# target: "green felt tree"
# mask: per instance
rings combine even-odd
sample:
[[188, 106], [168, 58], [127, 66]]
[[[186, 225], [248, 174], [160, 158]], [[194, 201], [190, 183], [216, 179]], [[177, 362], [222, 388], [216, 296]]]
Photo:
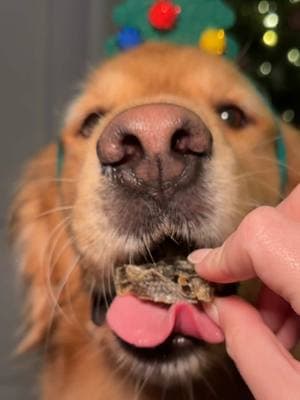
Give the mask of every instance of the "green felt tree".
[[[134, 28], [140, 35], [141, 41], [155, 40], [173, 42], [179, 44], [198, 45], [199, 38], [204, 31], [209, 28], [221, 29], [225, 30], [233, 26], [235, 19], [235, 15], [229, 6], [220, 0], [199, 0], [195, 1], [187, 0], [174, 0], [171, 4], [181, 7], [181, 11], [173, 28], [164, 30], [157, 29], [150, 24], [149, 19], [149, 11], [152, 6], [160, 1], [148, 0], [128, 0], [123, 2], [115, 8], [113, 15], [113, 19], [116, 25], [119, 29], [126, 28]], [[109, 54], [114, 54], [120, 51], [120, 45], [119, 36], [116, 35], [107, 42], [107, 50]], [[227, 38], [227, 55], [234, 56], [237, 52], [237, 45], [230, 35]]]

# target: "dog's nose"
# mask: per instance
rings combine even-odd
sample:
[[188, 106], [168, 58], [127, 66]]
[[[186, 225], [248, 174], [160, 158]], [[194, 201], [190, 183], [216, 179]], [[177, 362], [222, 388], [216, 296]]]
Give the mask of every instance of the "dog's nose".
[[150, 184], [158, 183], [162, 184], [173, 181], [181, 176], [191, 163], [211, 154], [212, 148], [212, 136], [200, 117], [195, 113], [183, 107], [171, 104], [148, 104], [133, 107], [119, 114], [106, 126], [97, 143], [97, 152], [99, 160], [104, 168], [109, 166], [122, 173], [122, 182], [126, 183], [134, 181]]

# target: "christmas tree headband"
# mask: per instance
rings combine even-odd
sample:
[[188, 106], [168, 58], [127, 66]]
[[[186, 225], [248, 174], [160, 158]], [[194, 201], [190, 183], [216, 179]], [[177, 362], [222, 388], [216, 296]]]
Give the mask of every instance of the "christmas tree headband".
[[230, 33], [225, 32], [235, 24], [235, 14], [228, 5], [224, 4], [222, 0], [126, 0], [114, 9], [113, 14], [113, 20], [120, 30], [116, 35], [108, 40], [106, 48], [108, 54], [113, 55], [119, 52], [136, 46], [146, 41], [166, 41], [178, 44], [197, 46], [211, 53], [220, 55], [225, 54], [231, 57], [237, 56], [238, 46]]

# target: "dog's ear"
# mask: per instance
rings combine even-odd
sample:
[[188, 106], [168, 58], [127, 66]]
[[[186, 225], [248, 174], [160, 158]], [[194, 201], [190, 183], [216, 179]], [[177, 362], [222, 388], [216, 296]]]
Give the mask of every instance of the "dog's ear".
[[287, 161], [287, 172], [288, 176], [286, 188], [286, 196], [300, 181], [300, 131], [291, 125], [283, 122], [281, 122], [281, 129], [286, 149]]
[[[21, 272], [22, 278], [25, 282], [26, 298], [24, 311], [25, 333], [17, 352], [23, 352], [42, 344], [48, 334], [50, 335], [61, 306], [65, 299], [64, 287], [67, 273], [64, 266], [74, 265], [74, 255], [66, 233], [67, 220], [63, 213], [63, 207], [60, 206], [58, 186], [56, 179], [56, 150], [54, 144], [40, 154], [35, 160], [31, 162], [26, 170], [13, 204], [11, 214], [10, 225], [12, 242], [16, 249], [21, 266]], [[72, 273], [72, 280], [77, 279]]]

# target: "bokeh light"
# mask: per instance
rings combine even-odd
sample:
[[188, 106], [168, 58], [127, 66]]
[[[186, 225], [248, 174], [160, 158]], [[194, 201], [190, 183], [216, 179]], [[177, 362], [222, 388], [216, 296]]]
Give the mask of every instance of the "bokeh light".
[[279, 21], [279, 17], [278, 14], [274, 13], [270, 13], [266, 15], [263, 20], [263, 25], [267, 28], [274, 28], [278, 25]]
[[300, 66], [300, 52], [298, 48], [293, 48], [289, 50], [287, 54], [287, 58], [290, 63], [296, 66]]
[[259, 13], [264, 14], [268, 12], [270, 8], [270, 5], [268, 1], [264, 0], [263, 0], [261, 1], [260, 1], [258, 5], [258, 9]]
[[265, 76], [270, 74], [272, 70], [272, 64], [268, 61], [266, 61], [262, 63], [259, 67], [259, 72], [263, 75]]
[[285, 110], [282, 114], [282, 117], [283, 121], [287, 122], [288, 123], [292, 122], [295, 116], [295, 114], [294, 110], [290, 109]]
[[278, 34], [273, 30], [267, 30], [264, 34], [262, 38], [264, 44], [270, 47], [273, 47], [277, 45], [278, 41]]

